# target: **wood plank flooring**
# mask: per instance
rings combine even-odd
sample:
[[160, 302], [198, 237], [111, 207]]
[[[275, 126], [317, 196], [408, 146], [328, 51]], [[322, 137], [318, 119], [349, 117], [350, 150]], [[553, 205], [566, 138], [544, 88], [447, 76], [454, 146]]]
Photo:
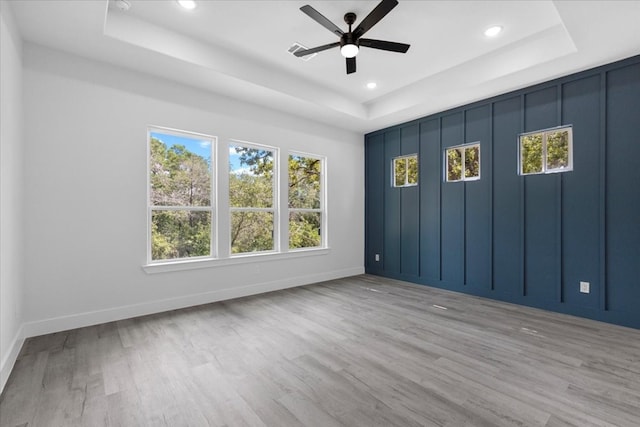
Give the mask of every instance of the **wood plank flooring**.
[[27, 339], [0, 401], [0, 427], [30, 426], [386, 426], [640, 426], [640, 331], [366, 275]]

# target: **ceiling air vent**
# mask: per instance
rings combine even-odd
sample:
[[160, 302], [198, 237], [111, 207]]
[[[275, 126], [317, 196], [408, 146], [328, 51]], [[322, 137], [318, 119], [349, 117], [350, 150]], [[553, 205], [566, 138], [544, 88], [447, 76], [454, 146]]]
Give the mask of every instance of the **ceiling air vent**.
[[[296, 42], [294, 42], [294, 44], [286, 50], [292, 55], [294, 55], [294, 53], [300, 50], [301, 50], [309, 49], [301, 44]], [[309, 61], [309, 60], [317, 55], [317, 53], [313, 53], [315, 54], [308, 55], [301, 57], [297, 57], [300, 59], [304, 61]]]

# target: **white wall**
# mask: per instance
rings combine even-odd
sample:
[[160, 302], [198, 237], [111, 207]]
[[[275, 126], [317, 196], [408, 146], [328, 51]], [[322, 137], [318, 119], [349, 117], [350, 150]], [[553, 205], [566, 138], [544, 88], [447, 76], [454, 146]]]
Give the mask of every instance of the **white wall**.
[[22, 133], [22, 43], [15, 27], [9, 3], [2, 1], [0, 5], [0, 391], [3, 389], [21, 346], [22, 340], [20, 329], [22, 323], [23, 301], [22, 235], [23, 230], [22, 211], [23, 152]]
[[[24, 55], [25, 142], [26, 146], [25, 219], [26, 335], [45, 333], [84, 325], [355, 274], [363, 273], [364, 176], [363, 139], [361, 135], [196, 90], [179, 84], [36, 46], [26, 43]], [[146, 274], [141, 268], [146, 258], [146, 133], [148, 124], [216, 135], [221, 143], [233, 138], [327, 156], [330, 253], [326, 255], [168, 273]]]

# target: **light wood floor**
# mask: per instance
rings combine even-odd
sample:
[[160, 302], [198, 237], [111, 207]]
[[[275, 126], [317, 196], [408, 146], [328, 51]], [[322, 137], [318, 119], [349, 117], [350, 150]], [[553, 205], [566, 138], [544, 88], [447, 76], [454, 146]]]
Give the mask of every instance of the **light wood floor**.
[[640, 331], [375, 277], [360, 276], [351, 278], [38, 337], [27, 340], [0, 401], [0, 426], [305, 426], [640, 426]]

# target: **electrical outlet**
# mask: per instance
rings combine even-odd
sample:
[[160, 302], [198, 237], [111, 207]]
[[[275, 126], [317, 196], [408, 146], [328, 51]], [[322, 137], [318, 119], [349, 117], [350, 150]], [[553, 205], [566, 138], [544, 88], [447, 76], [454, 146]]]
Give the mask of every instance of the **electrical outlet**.
[[380, 256], [379, 254], [375, 254], [375, 261], [378, 262], [380, 261]]
[[580, 292], [583, 293], [590, 293], [590, 283], [588, 282], [581, 281], [580, 284]]

